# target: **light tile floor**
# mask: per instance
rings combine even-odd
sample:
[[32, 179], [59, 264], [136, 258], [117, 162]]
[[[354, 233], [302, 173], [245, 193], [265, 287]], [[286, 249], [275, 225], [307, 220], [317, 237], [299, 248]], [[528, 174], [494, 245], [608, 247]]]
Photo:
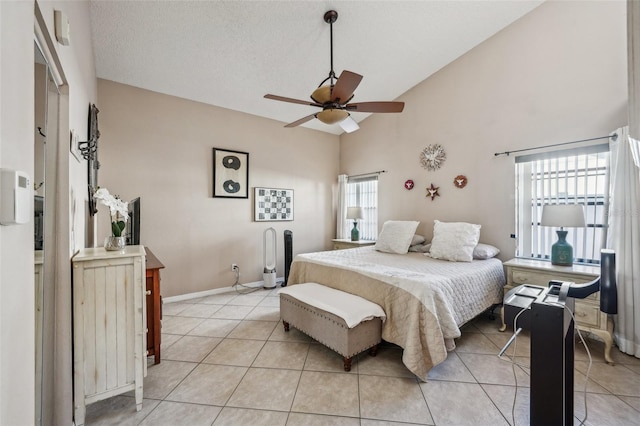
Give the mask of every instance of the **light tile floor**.
[[[511, 334], [498, 332], [498, 321], [481, 317], [464, 326], [456, 350], [450, 353], [446, 361], [431, 370], [426, 383], [417, 380], [402, 364], [400, 347], [383, 343], [376, 358], [363, 353], [353, 361], [352, 372], [344, 372], [341, 357], [294, 329], [286, 334], [279, 319], [279, 299], [276, 290], [261, 290], [240, 296], [234, 290], [198, 299], [163, 305], [162, 363], [149, 366], [145, 380], [143, 409], [137, 413], [132, 395], [118, 396], [87, 406], [86, 425], [359, 425], [502, 425], [513, 424], [512, 410], [518, 425], [528, 425], [529, 375], [529, 338], [525, 335], [518, 338], [516, 352], [518, 367], [495, 356]], [[614, 350], [612, 355], [616, 363], [613, 367], [604, 362], [602, 342], [587, 339], [594, 361], [591, 369], [587, 393], [588, 425], [640, 425], [640, 360]], [[585, 414], [583, 388], [588, 364], [585, 350], [576, 343], [576, 362], [575, 425]]]

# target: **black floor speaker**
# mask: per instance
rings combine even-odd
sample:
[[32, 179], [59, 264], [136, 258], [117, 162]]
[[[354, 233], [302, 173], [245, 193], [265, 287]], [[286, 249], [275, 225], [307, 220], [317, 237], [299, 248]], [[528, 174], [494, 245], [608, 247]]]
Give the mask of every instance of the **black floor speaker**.
[[282, 284], [283, 287], [287, 285], [290, 270], [293, 257], [293, 250], [292, 231], [288, 230], [284, 230], [284, 270], [285, 268], [284, 277], [284, 281]]

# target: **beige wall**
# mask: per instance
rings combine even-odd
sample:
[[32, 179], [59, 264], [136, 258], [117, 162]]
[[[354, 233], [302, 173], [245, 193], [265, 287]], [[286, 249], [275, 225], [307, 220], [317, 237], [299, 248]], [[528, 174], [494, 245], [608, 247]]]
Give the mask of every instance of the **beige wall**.
[[[482, 240], [500, 247], [503, 260], [514, 254], [514, 177], [513, 156], [494, 157], [494, 153], [604, 135], [626, 122], [626, 55], [624, 2], [550, 2], [543, 5], [400, 97], [407, 103], [403, 114], [375, 115], [362, 122], [360, 131], [340, 137], [339, 156], [335, 137], [304, 129], [283, 129], [281, 123], [100, 80], [100, 184], [127, 199], [142, 196], [142, 240], [168, 267], [163, 273], [163, 296], [172, 296], [227, 286], [234, 282], [229, 264], [239, 263], [244, 283], [262, 280], [262, 231], [271, 225], [277, 229], [279, 242], [278, 276], [283, 276], [282, 230], [294, 230], [294, 253], [330, 248], [328, 242], [335, 234], [332, 197], [336, 173], [356, 174], [385, 169], [389, 172], [380, 176], [380, 224], [389, 219], [420, 219], [419, 232], [431, 238], [433, 219], [482, 223]], [[250, 152], [250, 186], [294, 188], [296, 200], [295, 222], [257, 223], [252, 221], [252, 200], [211, 199], [211, 147]], [[420, 150], [432, 143], [443, 144], [448, 157], [440, 171], [428, 172], [419, 165]], [[425, 197], [425, 188], [432, 183], [440, 187], [441, 196], [432, 201]], [[470, 181], [463, 190], [453, 187], [453, 177], [464, 173]], [[101, 213], [98, 242], [109, 232], [105, 213]], [[417, 185], [411, 192], [402, 188], [405, 179], [413, 179]]]
[[[328, 249], [335, 232], [333, 192], [338, 172], [339, 140], [337, 136], [302, 128], [284, 129], [282, 123], [99, 79], [100, 163], [99, 185], [127, 200], [141, 196], [141, 243], [149, 247], [166, 266], [162, 273], [162, 293], [164, 297], [209, 290], [232, 285], [235, 277], [230, 268], [232, 262], [240, 266], [242, 283], [262, 281], [263, 263], [263, 231], [271, 226], [277, 230], [278, 252], [277, 276], [284, 276], [283, 230], [293, 230], [295, 253]], [[212, 151], [213, 147], [248, 152], [250, 197], [246, 199], [212, 198]], [[294, 222], [253, 222], [253, 190], [256, 186], [294, 189]], [[109, 234], [108, 209], [101, 205], [99, 211], [98, 242]]]
[[[380, 176], [379, 225], [390, 219], [408, 219], [421, 220], [418, 231], [431, 238], [434, 219], [445, 221], [464, 221], [482, 224], [481, 240], [496, 245], [502, 250], [501, 257], [506, 260], [514, 255], [515, 245], [509, 234], [515, 233], [514, 200], [514, 155], [494, 157], [494, 153], [606, 135], [626, 122], [626, 106], [627, 100], [625, 2], [547, 2], [423, 82], [398, 99], [406, 102], [405, 111], [398, 115], [374, 115], [361, 124], [361, 130], [341, 138], [341, 172], [350, 174], [382, 169], [389, 172]], [[431, 144], [441, 144], [447, 152], [447, 159], [440, 170], [431, 173], [419, 165], [420, 150]], [[425, 197], [425, 188], [432, 183], [440, 188], [440, 196], [433, 201]], [[454, 188], [452, 179], [459, 174], [468, 176], [468, 185], [463, 189]], [[403, 182], [412, 178], [417, 186], [411, 191], [404, 190]]]

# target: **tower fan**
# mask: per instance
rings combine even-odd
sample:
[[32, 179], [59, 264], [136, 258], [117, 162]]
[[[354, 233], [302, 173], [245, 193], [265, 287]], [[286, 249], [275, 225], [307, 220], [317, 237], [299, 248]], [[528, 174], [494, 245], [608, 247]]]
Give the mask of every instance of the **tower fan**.
[[[270, 227], [263, 232], [263, 245], [264, 267], [263, 273], [264, 287], [266, 289], [271, 289], [276, 287], [276, 263], [277, 259], [276, 246], [276, 232], [274, 228]], [[267, 243], [270, 238], [270, 244]]]
[[285, 253], [284, 264], [285, 272], [284, 281], [282, 284], [283, 287], [287, 285], [289, 275], [292, 261], [293, 257], [292, 242], [292, 231], [288, 230], [284, 230], [284, 249]]

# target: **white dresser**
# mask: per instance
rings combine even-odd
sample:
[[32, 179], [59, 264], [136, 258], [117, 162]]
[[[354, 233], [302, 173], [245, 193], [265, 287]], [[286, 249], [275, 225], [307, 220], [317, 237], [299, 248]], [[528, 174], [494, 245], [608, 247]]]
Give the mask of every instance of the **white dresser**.
[[333, 250], [338, 250], [345, 249], [362, 247], [366, 246], [375, 245], [376, 241], [367, 240], [363, 240], [353, 241], [350, 239], [332, 239], [333, 246]]
[[103, 248], [81, 249], [73, 258], [74, 385], [74, 405], [75, 425], [84, 425], [85, 405], [133, 390], [138, 411], [142, 408], [143, 396], [143, 379], [146, 374], [146, 339], [145, 324], [146, 320], [145, 285], [145, 251], [143, 246], [127, 246], [123, 251], [107, 251]]

